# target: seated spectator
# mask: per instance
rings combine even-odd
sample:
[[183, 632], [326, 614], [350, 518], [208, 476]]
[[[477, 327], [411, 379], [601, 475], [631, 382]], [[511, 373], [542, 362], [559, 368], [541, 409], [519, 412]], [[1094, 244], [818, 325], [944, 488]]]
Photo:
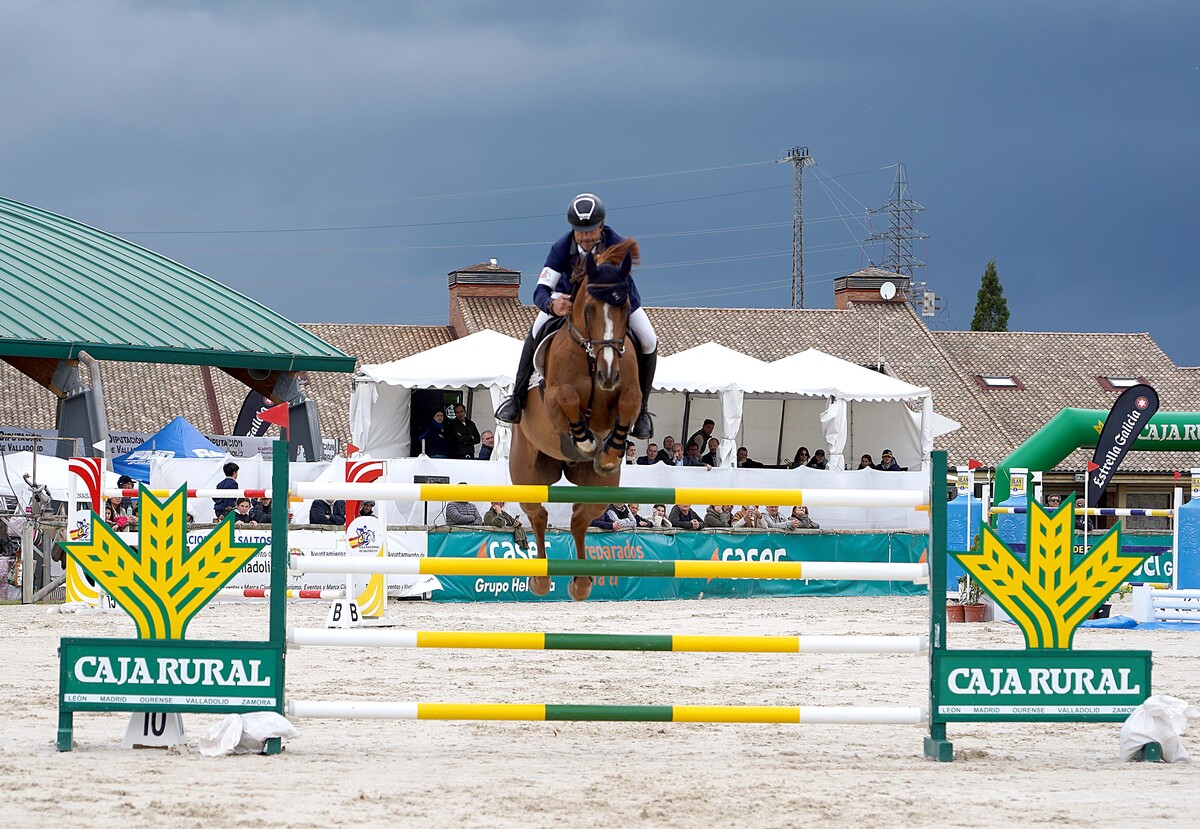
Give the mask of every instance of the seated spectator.
[[689, 504], [677, 504], [671, 511], [669, 518], [671, 526], [681, 529], [698, 530], [703, 526], [702, 518], [693, 510]]
[[811, 518], [809, 514], [808, 507], [804, 506], [793, 507], [791, 518], [793, 529], [819, 529], [820, 525]]
[[706, 450], [703, 448], [707, 446], [707, 442], [715, 428], [715, 422], [711, 419], [705, 419], [700, 430], [696, 432], [689, 438], [685, 447], [685, 455], [686, 453], [686, 447], [694, 444], [702, 452]]
[[701, 462], [710, 467], [716, 467], [720, 465], [720, 441], [715, 438], [710, 438], [708, 442], [708, 452], [700, 457]]
[[707, 528], [730, 528], [732, 521], [732, 505], [710, 505], [706, 512], [703, 525]]
[[800, 446], [795, 455], [792, 465], [793, 468], [797, 468], [807, 466], [811, 458], [808, 448], [804, 446]]
[[[237, 479], [240, 467], [233, 462], [226, 462], [222, 468], [225, 478], [216, 484], [216, 489], [227, 489], [236, 490], [240, 488]], [[214, 498], [214, 510], [216, 521], [222, 519], [226, 513], [233, 509], [235, 498]]]
[[485, 430], [481, 436], [481, 444], [478, 455], [478, 460], [490, 460], [494, 446], [494, 433], [490, 430]]
[[653, 528], [669, 528], [672, 526], [668, 518], [665, 505], [661, 504], [655, 504], [652, 509], [652, 517], [650, 523]]
[[[693, 467], [702, 467], [710, 469], [711, 466], [703, 462], [700, 457], [700, 447], [694, 443], [689, 443], [682, 459], [677, 461], [676, 466]], [[676, 449], [680, 449], [677, 444]]]
[[[118, 480], [117, 485], [119, 489], [126, 490], [139, 490], [137, 482], [130, 475], [122, 475]], [[132, 508], [134, 503], [137, 499], [136, 496], [127, 496], [123, 498], [126, 507]]]
[[760, 512], [757, 506], [753, 505], [746, 505], [740, 510], [732, 514], [731, 519], [731, 527], [736, 528], [760, 528], [764, 526]]
[[252, 522], [260, 524], [270, 524], [272, 520], [272, 500], [270, 496], [260, 498], [257, 504], [252, 506], [251, 512]]
[[875, 467], [881, 471], [903, 471], [896, 461], [890, 449], [884, 449], [882, 454], [880, 463]]
[[592, 521], [591, 526], [605, 530], [632, 530], [637, 523], [626, 504], [610, 504], [608, 508], [603, 514]]
[[667, 463], [665, 464], [674, 465], [674, 447], [675, 443], [673, 437], [668, 435], [664, 438], [662, 446], [658, 453], [657, 458], [658, 462]]
[[[104, 502], [104, 521], [115, 528], [119, 531], [127, 528], [128, 520], [128, 516], [117, 515], [111, 499]], [[8, 524], [10, 533], [19, 523], [24, 521], [24, 519], [16, 518], [10, 518]], [[20, 528], [23, 528], [23, 524], [20, 524]]]
[[636, 444], [631, 440], [627, 442], [625, 458], [625, 464], [629, 465], [633, 465], [638, 462], [637, 449]]
[[683, 445], [679, 443], [675, 443], [672, 448], [672, 456], [669, 462], [671, 465], [678, 466], [684, 466], [683, 462], [685, 457], [684, 449]]
[[781, 515], [777, 505], [772, 505], [765, 508], [765, 514], [761, 514], [761, 526], [770, 529], [792, 529], [790, 516]]
[[827, 464], [826, 453], [822, 448], [815, 451], [812, 459], [808, 464], [808, 468], [821, 469], [827, 469]]
[[118, 495], [107, 499], [106, 504], [113, 509], [114, 519], [111, 523], [121, 529], [133, 529], [137, 527], [138, 520], [133, 507], [133, 499], [126, 499]]
[[322, 525], [345, 526], [345, 500], [328, 500], [318, 499], [313, 501], [309, 515], [309, 524], [316, 525]]
[[1075, 501], [1075, 530], [1079, 532], [1086, 532], [1088, 533], [1097, 532], [1099, 528], [1096, 517], [1084, 514], [1083, 511], [1086, 505], [1084, 499], [1080, 498]]
[[630, 513], [635, 522], [635, 528], [649, 528], [654, 525], [650, 520], [640, 515], [640, 505], [636, 503], [630, 503], [628, 506]]
[[1044, 505], [1048, 512], [1052, 512], [1056, 510], [1060, 507], [1062, 499], [1060, 495], [1055, 494], [1046, 495]]
[[647, 446], [647, 450], [645, 455], [637, 459], [637, 465], [652, 465], [659, 461], [658, 452], [658, 448], [656, 443], [651, 442]]
[[514, 542], [519, 546], [524, 547], [527, 543], [527, 533], [521, 523], [520, 517], [511, 515], [505, 511], [506, 502], [491, 502], [489, 508], [482, 517], [482, 525], [498, 528], [513, 528]]
[[[448, 524], [462, 526], [482, 525], [481, 515], [473, 503], [464, 501], [456, 502], [447, 502], [445, 509], [445, 515]], [[465, 482], [460, 482], [460, 485], [465, 485]]]
[[874, 469], [876, 467], [870, 454], [863, 454], [860, 459], [858, 469]]
[[233, 520], [235, 524], [255, 524], [254, 516], [251, 511], [252, 506], [251, 499], [247, 497], [238, 497], [235, 502], [235, 507]]
[[434, 412], [430, 424], [420, 438], [423, 443], [424, 453], [430, 458], [448, 458], [451, 450], [451, 439], [446, 432], [445, 421], [445, 413], [440, 409]]
[[745, 447], [739, 447], [736, 453], [736, 466], [739, 468], [764, 468], [764, 464], [749, 458], [748, 451]]

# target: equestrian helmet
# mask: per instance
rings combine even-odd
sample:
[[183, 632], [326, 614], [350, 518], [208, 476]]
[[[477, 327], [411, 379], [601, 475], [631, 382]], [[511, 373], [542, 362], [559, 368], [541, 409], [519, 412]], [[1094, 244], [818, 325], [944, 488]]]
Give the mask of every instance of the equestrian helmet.
[[574, 197], [569, 204], [567, 212], [568, 223], [576, 230], [587, 231], [600, 227], [604, 224], [606, 213], [604, 205], [598, 197], [590, 193], [583, 193]]

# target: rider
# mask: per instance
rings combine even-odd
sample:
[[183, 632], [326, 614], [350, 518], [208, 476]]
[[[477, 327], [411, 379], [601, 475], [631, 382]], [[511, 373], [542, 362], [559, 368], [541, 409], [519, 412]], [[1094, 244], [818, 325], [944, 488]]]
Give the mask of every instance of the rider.
[[[597, 254], [624, 239], [605, 223], [606, 212], [602, 201], [591, 192], [574, 196], [568, 207], [567, 218], [572, 230], [553, 244], [540, 275], [533, 299], [540, 311], [531, 328], [523, 348], [512, 395], [503, 402], [496, 413], [496, 420], [512, 424], [519, 422], [533, 371], [533, 356], [540, 333], [551, 316], [564, 317], [570, 315], [573, 289], [570, 277], [577, 259], [590, 253]], [[642, 407], [630, 434], [635, 438], [648, 439], [652, 434], [652, 422], [647, 406], [657, 362], [657, 336], [641, 303], [639, 292], [630, 278], [630, 296], [631, 310], [627, 326], [636, 336], [641, 348], [638, 358], [638, 368], [642, 399]]]

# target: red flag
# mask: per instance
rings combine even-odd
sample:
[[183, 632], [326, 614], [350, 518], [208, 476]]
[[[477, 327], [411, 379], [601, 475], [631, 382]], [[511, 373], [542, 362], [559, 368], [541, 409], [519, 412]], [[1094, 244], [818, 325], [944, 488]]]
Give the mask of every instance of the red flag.
[[286, 432], [289, 426], [289, 405], [285, 402], [262, 411], [259, 415], [259, 419], [265, 422], [277, 424]]
[[348, 442], [346, 446], [346, 456], [349, 457], [360, 451], [359, 447], [358, 447], [351, 442]]
[[982, 467], [982, 463], [977, 460], [973, 459], [968, 459], [968, 470], [974, 470]]
[[1095, 463], [1096, 462], [1089, 461], [1087, 465], [1087, 470], [1089, 473], [1096, 470], [1100, 468], [1099, 464]]
[[1181, 476], [1181, 472], [1175, 469], [1174, 473], [1174, 477], [1177, 481]]

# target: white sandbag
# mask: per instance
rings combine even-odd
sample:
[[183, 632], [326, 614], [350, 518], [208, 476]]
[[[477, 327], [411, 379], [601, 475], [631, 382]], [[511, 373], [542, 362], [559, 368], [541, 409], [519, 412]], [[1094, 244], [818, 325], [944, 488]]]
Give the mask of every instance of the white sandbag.
[[199, 751], [206, 756], [219, 756], [227, 754], [259, 754], [263, 752], [267, 740], [272, 737], [295, 738], [300, 735], [286, 718], [275, 712], [253, 712], [242, 715], [232, 714], [222, 719], [212, 727], [207, 735], [199, 739]]
[[1130, 714], [1121, 729], [1119, 741], [1121, 761], [1132, 761], [1138, 759], [1139, 752], [1147, 743], [1158, 742], [1162, 749], [1162, 759], [1167, 762], [1190, 761], [1190, 755], [1184, 746], [1180, 735], [1186, 730], [1189, 719], [1200, 717], [1200, 709], [1190, 705], [1184, 700], [1165, 695], [1156, 695], [1150, 697]]

